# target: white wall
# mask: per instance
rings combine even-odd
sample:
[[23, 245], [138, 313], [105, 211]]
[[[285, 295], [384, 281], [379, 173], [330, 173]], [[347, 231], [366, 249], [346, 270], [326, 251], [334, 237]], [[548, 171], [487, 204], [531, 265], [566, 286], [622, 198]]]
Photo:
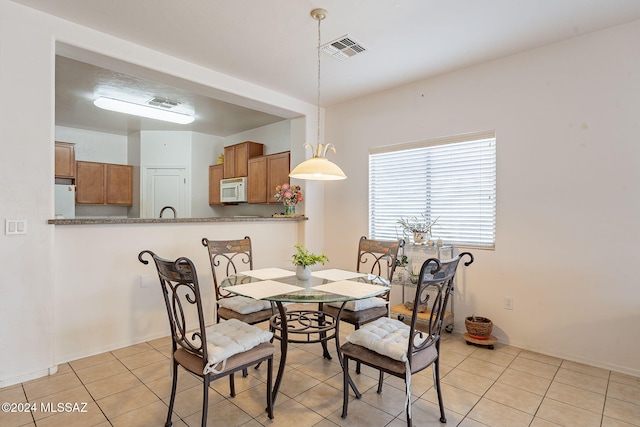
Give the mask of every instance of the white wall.
[[284, 120], [275, 123], [229, 136], [225, 138], [224, 146], [232, 145], [246, 141], [251, 141], [265, 144], [265, 155], [291, 150], [291, 120]]
[[[145, 266], [138, 261], [137, 256], [142, 250], [149, 249], [164, 258], [188, 257], [195, 263], [205, 304], [210, 310], [205, 314], [209, 323], [214, 323], [213, 282], [206, 248], [200, 243], [203, 237], [222, 240], [251, 236], [255, 268], [275, 267], [290, 268], [290, 258], [298, 241], [300, 222], [252, 222], [224, 223], [200, 223], [97, 225], [56, 226], [55, 234], [56, 238], [53, 273], [56, 278], [54, 297], [51, 304], [55, 309], [54, 362], [61, 363], [168, 335], [168, 322], [156, 271], [153, 262]], [[88, 245], [79, 245], [78, 241], [88, 242]], [[274, 242], [273, 233], [279, 236]]]
[[99, 162], [121, 164], [128, 164], [127, 142], [127, 137], [125, 136], [74, 128], [59, 126], [55, 126], [55, 137], [56, 141], [70, 142], [75, 144], [75, 157], [77, 161], [82, 161]]
[[[640, 206], [640, 146], [638, 142], [640, 101], [640, 21], [635, 22], [352, 101], [327, 110], [327, 139], [337, 144], [337, 161], [350, 179], [328, 185], [325, 211], [328, 254], [331, 259], [349, 260], [354, 257], [357, 239], [368, 232], [367, 159], [368, 148], [458, 134], [495, 129], [497, 137], [497, 226], [495, 251], [473, 250], [477, 261], [461, 275], [456, 292], [456, 331], [464, 330], [464, 316], [475, 314], [490, 317], [494, 322], [494, 333], [500, 341], [527, 349], [640, 376], [640, 342], [637, 330], [640, 319], [640, 292], [637, 276]], [[503, 309], [504, 296], [514, 297], [514, 311]]]
[[[219, 96], [226, 101], [262, 110], [271, 114], [309, 117], [303, 132], [308, 140], [315, 131], [315, 106], [240, 80], [36, 11], [7, 0], [0, 0], [0, 92], [13, 102], [0, 104], [0, 142], [3, 154], [0, 158], [0, 223], [9, 218], [23, 218], [27, 220], [29, 234], [18, 236], [0, 235], [0, 252], [5, 273], [0, 283], [0, 322], [0, 342], [4, 343], [0, 356], [0, 387], [47, 374], [59, 360], [54, 357], [54, 346], [59, 357], [63, 357], [60, 347], [54, 340], [70, 332], [54, 326], [65, 320], [67, 306], [56, 306], [52, 301], [61, 299], [56, 290], [85, 288], [98, 294], [105, 290], [90, 286], [100, 274], [91, 268], [100, 256], [104, 265], [114, 266], [127, 265], [133, 254], [127, 248], [156, 242], [158, 232], [151, 226], [134, 226], [135, 231], [124, 233], [97, 233], [79, 228], [73, 246], [87, 247], [79, 258], [73, 250], [66, 256], [67, 245], [57, 246], [65, 241], [64, 228], [46, 224], [54, 215], [54, 128], [55, 64], [56, 44], [81, 51], [88, 51], [136, 65], [144, 66], [188, 80], [207, 89], [206, 94]], [[300, 224], [294, 238], [307, 235], [307, 228], [322, 229], [321, 215], [317, 214]], [[134, 341], [142, 337], [127, 330], [125, 336], [114, 337], [107, 345]], [[113, 284], [122, 277], [120, 271], [112, 271], [102, 283]], [[68, 268], [63, 273], [53, 266], [61, 256]], [[107, 324], [88, 324], [97, 337]], [[69, 348], [67, 354], [89, 356], [88, 349], [80, 350]], [[293, 156], [303, 156], [302, 145], [292, 147]], [[181, 233], [173, 233], [170, 238], [161, 233], [169, 241], [181, 240]], [[103, 244], [112, 249], [107, 252], [91, 250]], [[82, 323], [82, 317], [66, 324], [76, 327]], [[308, 198], [323, 197], [319, 190]], [[87, 333], [80, 331], [76, 336], [86, 337]], [[91, 341], [91, 349], [100, 347]], [[291, 246], [287, 240], [287, 256]], [[166, 228], [168, 234], [176, 228]]]
[[128, 164], [133, 166], [133, 204], [128, 210], [128, 217], [133, 218], [139, 218], [141, 213], [140, 211], [141, 197], [141, 183], [140, 179], [141, 173], [141, 134], [138, 132], [128, 135], [127, 141], [128, 159]]
[[0, 159], [0, 219], [3, 225], [6, 218], [23, 218], [27, 220], [29, 234], [18, 236], [0, 235], [0, 252], [4, 274], [0, 284], [0, 317], [3, 325], [0, 329], [0, 340], [3, 344], [0, 353], [0, 386], [7, 384], [10, 378], [46, 375], [52, 365], [53, 309], [51, 302], [53, 295], [52, 281], [53, 227], [47, 225], [45, 219], [54, 216], [53, 193], [54, 158], [52, 154], [54, 137], [52, 84], [54, 64], [50, 31], [40, 17], [27, 15], [7, 1], [0, 2], [0, 92], [13, 102], [0, 104], [2, 155]]
[[216, 163], [217, 157], [216, 153], [221, 152], [224, 142], [224, 138], [216, 136], [194, 132], [192, 135], [191, 183], [191, 217], [198, 218], [214, 217], [214, 210], [209, 206], [209, 166]]

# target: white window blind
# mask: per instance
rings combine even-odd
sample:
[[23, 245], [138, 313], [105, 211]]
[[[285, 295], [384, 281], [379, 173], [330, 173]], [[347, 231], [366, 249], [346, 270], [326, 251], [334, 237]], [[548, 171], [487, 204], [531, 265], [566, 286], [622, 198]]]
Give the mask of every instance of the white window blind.
[[429, 221], [438, 218], [431, 234], [449, 244], [474, 247], [495, 248], [496, 202], [496, 138], [492, 132], [432, 141], [395, 146], [371, 150], [369, 157], [369, 236], [376, 239], [396, 239], [402, 236], [403, 230], [397, 222], [401, 217], [420, 217], [424, 214]]

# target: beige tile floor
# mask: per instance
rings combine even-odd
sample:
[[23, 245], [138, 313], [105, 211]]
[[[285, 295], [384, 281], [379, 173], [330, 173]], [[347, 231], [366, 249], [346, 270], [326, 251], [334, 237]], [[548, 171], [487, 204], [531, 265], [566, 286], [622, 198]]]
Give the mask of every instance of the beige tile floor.
[[[566, 426], [586, 427], [595, 426], [611, 427], [640, 426], [640, 378], [634, 377], [499, 344], [493, 350], [467, 345], [459, 334], [444, 334], [441, 352], [442, 384], [448, 425], [465, 427]], [[169, 360], [170, 340], [160, 339], [63, 364], [55, 375], [0, 389], [0, 402], [35, 403], [39, 411], [31, 413], [0, 413], [0, 426], [163, 426], [170, 392]], [[248, 378], [236, 378], [236, 398], [229, 398], [228, 379], [218, 380], [211, 385], [208, 416], [209, 426], [290, 426], [294, 427], [379, 426], [399, 427], [405, 425], [403, 407], [403, 382], [394, 378], [387, 379], [381, 396], [375, 392], [377, 373], [367, 368], [354, 380], [363, 394], [362, 400], [352, 399], [347, 420], [341, 419], [342, 389], [341, 370], [335, 357], [330, 361], [322, 358], [319, 344], [290, 346], [285, 374], [275, 409], [275, 419], [271, 422], [264, 413], [266, 365], [257, 370], [251, 369]], [[177, 399], [173, 414], [174, 426], [198, 426], [201, 418], [202, 387], [199, 379], [183, 371], [179, 375]], [[438, 407], [430, 369], [412, 377], [414, 426], [439, 426]], [[41, 405], [65, 403], [87, 403], [85, 412], [41, 412]]]

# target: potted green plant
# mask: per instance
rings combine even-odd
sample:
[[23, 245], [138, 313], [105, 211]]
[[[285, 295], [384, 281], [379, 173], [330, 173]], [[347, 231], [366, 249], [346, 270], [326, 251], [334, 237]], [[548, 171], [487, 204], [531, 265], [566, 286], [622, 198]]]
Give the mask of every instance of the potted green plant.
[[414, 244], [418, 245], [422, 245], [431, 234], [432, 227], [437, 222], [438, 218], [431, 221], [426, 218], [425, 214], [421, 214], [421, 218], [415, 217], [406, 217], [408, 218], [401, 217], [398, 223], [402, 226], [404, 235], [412, 235]]
[[409, 261], [408, 257], [405, 255], [400, 255], [402, 256], [398, 256], [395, 262], [395, 266], [396, 266], [394, 275], [394, 279], [395, 279], [399, 282], [405, 281], [404, 280], [404, 274], [407, 268]]
[[317, 255], [310, 252], [300, 244], [298, 244], [293, 246], [298, 250], [292, 257], [292, 262], [296, 267], [296, 277], [301, 280], [310, 280], [311, 272], [310, 266], [314, 265], [318, 263], [323, 265], [330, 260], [323, 254]]

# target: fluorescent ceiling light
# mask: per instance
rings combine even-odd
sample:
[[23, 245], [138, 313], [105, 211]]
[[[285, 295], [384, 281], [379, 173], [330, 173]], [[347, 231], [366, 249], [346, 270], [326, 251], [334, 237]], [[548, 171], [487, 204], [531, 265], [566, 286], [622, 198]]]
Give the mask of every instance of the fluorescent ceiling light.
[[99, 97], [94, 101], [94, 105], [103, 109], [133, 115], [181, 124], [188, 124], [194, 122], [194, 117], [186, 114], [178, 113], [148, 106], [105, 97]]

